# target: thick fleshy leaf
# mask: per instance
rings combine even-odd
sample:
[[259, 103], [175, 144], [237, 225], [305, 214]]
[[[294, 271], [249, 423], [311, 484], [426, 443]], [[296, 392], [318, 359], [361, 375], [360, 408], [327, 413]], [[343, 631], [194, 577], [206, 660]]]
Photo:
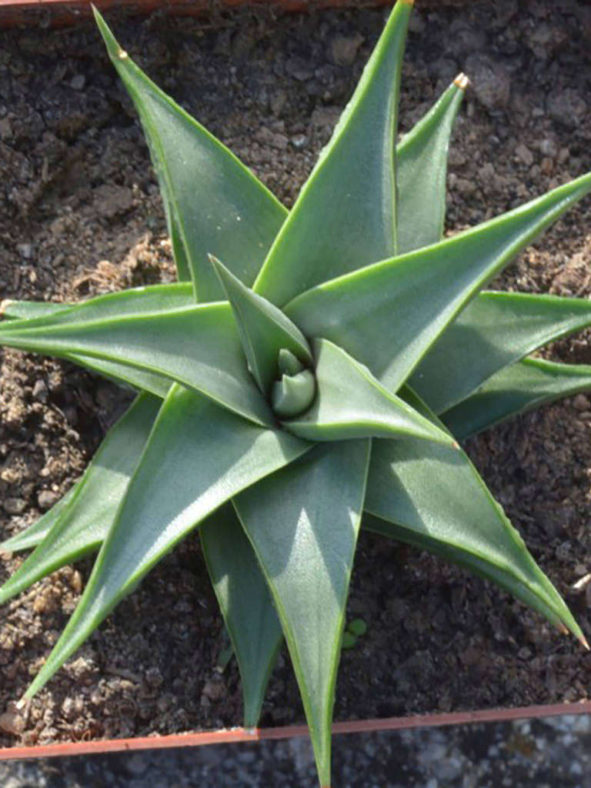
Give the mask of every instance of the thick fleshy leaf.
[[370, 59], [354, 94], [343, 114], [328, 145], [324, 150], [274, 243], [254, 286], [255, 290], [281, 307], [303, 291], [321, 282], [394, 254], [396, 250], [396, 217], [394, 155], [401, 62], [412, 0], [399, 0]]
[[461, 73], [426, 115], [403, 137], [396, 150], [397, 218], [397, 252], [402, 254], [437, 243], [443, 235], [446, 204], [446, 186], [448, 150], [454, 122], [469, 80]]
[[34, 319], [56, 314], [70, 309], [73, 304], [67, 303], [43, 302], [8, 299], [0, 303], [0, 316], [6, 319]]
[[139, 396], [120, 420], [111, 428], [87, 469], [68, 505], [62, 510], [43, 540], [21, 566], [0, 589], [0, 604], [26, 589], [35, 582], [61, 567], [98, 548], [106, 536], [128, 487], [129, 481], [142, 453], [162, 401], [150, 395]]
[[43, 540], [71, 502], [82, 479], [81, 479], [48, 511], [34, 522], [19, 533], [1, 543], [0, 544], [0, 552], [4, 552], [8, 553], [26, 550], [36, 546]]
[[278, 362], [279, 354], [282, 349], [290, 351], [296, 358], [309, 365], [312, 361], [312, 356], [308, 342], [299, 329], [274, 305], [248, 288], [218, 260], [212, 257], [211, 261], [219, 277], [227, 297], [232, 307], [249, 368], [263, 393], [268, 396], [273, 382], [278, 377]]
[[327, 340], [318, 340], [313, 344], [316, 361], [316, 373], [317, 393], [312, 407], [301, 416], [285, 422], [286, 428], [295, 435], [313, 441], [338, 441], [366, 437], [379, 437], [383, 438], [412, 436], [421, 439], [445, 443], [451, 445], [455, 440], [446, 432], [416, 411], [402, 399], [392, 394], [378, 382], [367, 368], [357, 362], [343, 350]]
[[166, 396], [171, 384], [171, 379], [144, 369], [129, 366], [125, 364], [91, 357], [78, 354], [64, 354], [63, 358], [75, 364], [97, 373], [125, 388], [130, 388], [153, 395], [163, 400]]
[[239, 517], [252, 544], [271, 591], [287, 643], [302, 697], [322, 786], [330, 786], [330, 745], [333, 702], [348, 589], [364, 497], [369, 456], [370, 442], [365, 440], [317, 447], [307, 456], [238, 496], [234, 501]]
[[591, 325], [591, 301], [557, 296], [496, 292], [486, 292], [478, 295], [447, 329], [422, 360], [409, 381], [410, 385], [429, 405], [434, 412], [441, 413], [467, 397], [498, 371], [520, 359], [549, 342]]
[[89, 322], [114, 317], [145, 316], [164, 313], [195, 305], [191, 285], [183, 283], [175, 284], [155, 285], [130, 289], [120, 292], [107, 293], [75, 304], [67, 304], [46, 302], [38, 303], [22, 301], [4, 302], [3, 314], [12, 320], [5, 325], [36, 328], [57, 326], [77, 323], [82, 319]]
[[[0, 344], [20, 349], [60, 356], [83, 355], [138, 368], [183, 384], [200, 392], [255, 423], [272, 424], [270, 411], [248, 371], [230, 306], [226, 303], [202, 304], [159, 312], [117, 316], [97, 317], [97, 304], [95, 299], [68, 311], [34, 321], [10, 321], [0, 325]], [[118, 300], [125, 304], [126, 292], [109, 296], [109, 308], [115, 312]]]
[[561, 398], [571, 396], [591, 389], [591, 366], [587, 365], [557, 363], [540, 359], [526, 359], [502, 370], [487, 380], [487, 382], [469, 397], [441, 415], [441, 418], [457, 438], [461, 440], [490, 427], [518, 414], [550, 403]]
[[196, 525], [231, 497], [263, 477], [279, 469], [308, 450], [309, 445], [285, 433], [256, 426], [196, 393], [178, 386], [173, 386], [159, 413], [142, 457], [128, 487], [127, 493], [100, 552], [82, 598], [57, 644], [26, 694], [30, 698], [40, 689], [86, 639], [120, 600], [133, 590], [146, 573]]
[[[121, 364], [74, 354], [64, 354], [63, 358], [100, 374], [118, 383], [151, 393], [162, 398], [165, 397], [170, 386], [170, 380], [147, 371]], [[55, 303], [51, 302], [5, 301], [0, 306], [3, 316], [8, 319], [35, 320], [36, 318], [53, 316], [60, 312], [65, 312], [74, 307], [74, 304]], [[173, 305], [182, 306], [194, 303], [192, 286], [173, 285], [159, 286], [170, 289], [158, 292], [158, 301], [163, 294], [164, 312]], [[136, 313], [140, 308], [140, 301], [144, 303], [145, 311], [149, 313], [153, 310], [155, 305], [150, 295], [150, 287], [127, 291], [137, 295], [137, 299], [131, 299], [126, 303], [130, 313]]]
[[226, 504], [203, 523], [200, 529], [201, 541], [209, 573], [240, 670], [244, 707], [244, 727], [251, 728], [257, 727], [266, 688], [282, 639], [281, 627], [264, 577], [261, 572], [256, 557], [231, 504]]
[[[449, 545], [437, 535], [422, 533], [374, 516], [365, 512], [362, 523], [363, 528], [386, 537], [390, 539], [403, 542], [421, 550], [425, 550], [449, 562], [460, 566], [468, 570], [472, 574], [492, 582], [515, 596], [516, 581], [503, 570], [499, 570], [495, 565], [473, 554]], [[520, 600], [541, 614], [552, 624], [563, 633], [567, 631], [560, 617], [556, 615], [545, 604], [541, 604], [537, 595], [531, 592], [529, 588], [522, 584], [518, 586]]]
[[368, 366], [384, 385], [396, 392], [424, 355], [459, 312], [496, 273], [572, 205], [591, 191], [591, 172], [523, 206], [438, 244], [377, 264], [322, 284], [295, 298], [284, 310], [308, 337], [329, 339]]
[[208, 253], [216, 255], [246, 284], [252, 284], [270, 246], [285, 218], [287, 211], [237, 158], [149, 79], [118, 44], [99, 12], [94, 8], [95, 17], [110, 57], [140, 116], [164, 199], [170, 233], [180, 278], [185, 278], [190, 271], [198, 301], [202, 302], [221, 299], [222, 290], [207, 258]]
[[[513, 527], [464, 452], [435, 444], [406, 439], [395, 441], [374, 441], [365, 506], [368, 512], [409, 531], [408, 542], [411, 538], [439, 544], [441, 553], [444, 549], [448, 557], [471, 568], [507, 589], [515, 596], [545, 615], [554, 623], [558, 619], [578, 637], [582, 639], [582, 633], [559, 594], [534, 561], [518, 533]], [[415, 408], [429, 414], [423, 403], [407, 389], [405, 395]]]

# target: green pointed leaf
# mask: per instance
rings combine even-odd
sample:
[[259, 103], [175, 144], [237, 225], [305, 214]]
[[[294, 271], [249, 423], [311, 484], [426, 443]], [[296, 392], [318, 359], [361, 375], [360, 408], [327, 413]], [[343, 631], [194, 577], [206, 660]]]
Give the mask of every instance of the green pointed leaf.
[[394, 146], [396, 131], [401, 62], [411, 6], [410, 0], [399, 0], [367, 65], [353, 97], [344, 112], [328, 145], [324, 150], [273, 245], [253, 289], [281, 307], [299, 293], [323, 281], [392, 255], [396, 249], [395, 229]]
[[3, 328], [28, 327], [33, 328], [52, 327], [80, 322], [81, 316], [88, 322], [111, 317], [126, 317], [151, 315], [164, 313], [195, 305], [190, 284], [177, 283], [134, 288], [119, 292], [108, 293], [75, 304], [20, 302], [4, 302], [3, 314], [12, 318], [22, 316], [20, 320], [11, 319], [7, 324], [2, 324]]
[[252, 284], [268, 250], [286, 216], [286, 210], [235, 156], [150, 80], [121, 48], [98, 11], [94, 9], [95, 17], [110, 57], [140, 116], [164, 199], [170, 233], [180, 278], [185, 278], [190, 271], [197, 299], [201, 302], [221, 299], [220, 285], [207, 259], [208, 253], [216, 255], [246, 284]]
[[29, 301], [24, 300], [22, 301], [8, 299], [0, 303], [0, 316], [6, 319], [34, 319], [53, 315], [71, 308], [72, 304], [66, 303], [43, 302]]
[[591, 325], [591, 301], [557, 296], [496, 292], [486, 292], [478, 295], [446, 330], [425, 356], [409, 380], [410, 385], [429, 405], [434, 412], [441, 413], [467, 397], [498, 371], [520, 359], [549, 342]]
[[397, 208], [397, 252], [402, 254], [437, 243], [443, 235], [446, 204], [446, 183], [448, 150], [454, 122], [467, 85], [467, 78], [461, 73], [426, 115], [403, 137], [396, 150], [397, 162], [396, 178], [398, 199]]
[[135, 368], [122, 363], [93, 358], [79, 354], [64, 354], [63, 358], [75, 364], [97, 373], [110, 380], [126, 388], [130, 388], [164, 399], [167, 394], [171, 384], [171, 379], [144, 369]]
[[370, 441], [349, 441], [341, 444], [317, 447], [305, 458], [263, 481], [234, 500], [239, 517], [252, 544], [274, 599], [299, 685], [322, 786], [330, 786], [330, 745], [333, 701], [348, 590], [364, 496], [369, 455]]
[[313, 402], [316, 394], [316, 382], [314, 374], [309, 370], [305, 369], [292, 375], [283, 374], [280, 380], [273, 383], [271, 398], [272, 408], [276, 417], [286, 419], [298, 416], [309, 408]]
[[[172, 284], [146, 287], [125, 291], [125, 298], [112, 310], [111, 294], [93, 299], [99, 309], [98, 314], [103, 316], [112, 315], [152, 313], [156, 311], [163, 311], [194, 304], [194, 299], [191, 285], [182, 285]], [[75, 354], [64, 354], [63, 358], [100, 374], [118, 383], [151, 393], [164, 399], [170, 386], [170, 380], [147, 371], [125, 365]], [[52, 317], [59, 313], [65, 313], [77, 305], [47, 302], [5, 301], [1, 306], [3, 316], [8, 319], [25, 319], [33, 321], [39, 318]], [[30, 327], [46, 325], [31, 322]], [[55, 320], [50, 324], [58, 324]]]
[[561, 632], [565, 631], [561, 618], [557, 615], [534, 593], [525, 585], [521, 584], [512, 577], [503, 569], [499, 570], [496, 565], [473, 554], [449, 545], [436, 534], [423, 533], [413, 530], [365, 513], [362, 522], [363, 528], [391, 539], [405, 543], [430, 553], [468, 570], [471, 574], [492, 582], [504, 590], [515, 596], [517, 587], [519, 591], [519, 599], [525, 604], [542, 615]]
[[[95, 299], [57, 315], [32, 321], [10, 321], [0, 325], [0, 344], [20, 349], [66, 357], [79, 354], [133, 367], [176, 381], [203, 393], [217, 402], [256, 423], [272, 424], [272, 414], [248, 371], [230, 307], [227, 303], [202, 304], [152, 313], [127, 314], [102, 317], [102, 305], [97, 305]], [[125, 305], [127, 293], [109, 295], [108, 308], [115, 312], [119, 299]]]
[[84, 593], [66, 628], [42, 669], [27, 692], [27, 697], [32, 697], [79, 647], [123, 597], [130, 593], [150, 569], [203, 519], [238, 492], [293, 460], [309, 449], [309, 445], [285, 433], [259, 427], [220, 407], [204, 397], [178, 386], [173, 386], [159, 413], [144, 452], [130, 483], [125, 497], [98, 557]]
[[[513, 527], [464, 452], [440, 445], [405, 439], [396, 441], [374, 441], [365, 506], [367, 512], [409, 531], [408, 541], [419, 538], [426, 545], [431, 541], [454, 560], [489, 578], [544, 615], [553, 623], [558, 619], [579, 638], [583, 635], [559, 594], [532, 558], [518, 533]], [[405, 395], [417, 410], [421, 410], [437, 423], [436, 417], [407, 389]]]
[[19, 533], [1, 543], [0, 544], [0, 552], [4, 552], [8, 553], [26, 550], [36, 546], [43, 540], [71, 502], [76, 493], [78, 486], [82, 480], [80, 480], [48, 511], [34, 522]]
[[142, 453], [162, 401], [149, 395], [140, 395], [128, 410], [110, 430], [87, 469], [67, 507], [62, 510], [43, 540], [21, 566], [0, 589], [0, 605], [40, 579], [63, 566], [98, 548], [106, 536], [128, 487], [129, 481]]
[[441, 418], [458, 439], [462, 440], [518, 414], [591, 389], [591, 365], [565, 364], [542, 360], [528, 358], [502, 370], [490, 378], [481, 388], [466, 399], [442, 414]]
[[244, 727], [251, 728], [257, 727], [266, 688], [282, 641], [281, 627], [265, 580], [258, 565], [256, 557], [231, 504], [226, 504], [203, 523], [200, 529], [201, 541], [209, 573], [240, 670], [244, 707]]
[[451, 445], [454, 441], [452, 437], [416, 411], [403, 400], [390, 393], [372, 376], [370, 371], [328, 340], [315, 341], [317, 394], [313, 406], [301, 416], [285, 422], [286, 429], [299, 437], [314, 441], [338, 441], [364, 437], [378, 437], [385, 438], [411, 436], [422, 439], [445, 443]]
[[249, 368], [263, 393], [268, 396], [273, 382], [278, 374], [278, 357], [282, 349], [290, 351], [305, 364], [312, 364], [312, 355], [307, 340], [298, 328], [274, 305], [245, 286], [216, 257], [209, 258], [219, 277], [226, 295], [232, 307]]
[[315, 287], [294, 299], [284, 310], [308, 337], [329, 339], [369, 367], [385, 386], [396, 392], [424, 355], [461, 310], [494, 275], [572, 205], [591, 191], [591, 174], [587, 174], [521, 207], [433, 246], [373, 265]]

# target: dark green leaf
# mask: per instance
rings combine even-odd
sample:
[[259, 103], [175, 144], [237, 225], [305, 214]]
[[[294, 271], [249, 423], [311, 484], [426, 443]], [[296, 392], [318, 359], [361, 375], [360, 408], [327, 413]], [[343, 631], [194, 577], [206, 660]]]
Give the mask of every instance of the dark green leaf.
[[22, 301], [7, 299], [0, 304], [0, 316], [9, 319], [33, 319], [57, 314], [59, 312], [66, 311], [71, 308], [72, 304], [66, 303], [43, 302], [29, 301]]
[[438, 242], [443, 234], [446, 203], [446, 182], [448, 149], [454, 121], [464, 95], [467, 79], [460, 74], [431, 109], [398, 144], [396, 152], [397, 164], [396, 178], [398, 199], [397, 206], [397, 252], [403, 254]]
[[498, 271], [550, 224], [591, 190], [591, 174], [587, 174], [517, 209], [435, 245], [366, 268], [322, 284], [297, 297], [284, 310], [308, 337], [329, 339], [366, 364], [389, 390], [396, 391], [429, 349], [460, 311]]
[[19, 552], [36, 546], [42, 541], [72, 501], [78, 486], [82, 480], [80, 480], [48, 511], [33, 523], [19, 533], [0, 544], [0, 552]]
[[[519, 536], [463, 451], [411, 439], [393, 441], [374, 441], [365, 507], [368, 512], [409, 532], [407, 541], [420, 540], [427, 546], [430, 542], [438, 545], [439, 552], [445, 551], [447, 556], [498, 583], [553, 622], [558, 619], [578, 637], [582, 637], [581, 631], [557, 591], [536, 564]], [[408, 389], [404, 394], [416, 409], [429, 415], [428, 409]]]
[[316, 447], [307, 457], [266, 479], [234, 500], [239, 517], [252, 544], [273, 596], [290, 653], [303, 701], [322, 786], [330, 786], [330, 745], [333, 701], [350, 575], [353, 562], [366, 481], [370, 442], [366, 440]]
[[98, 548], [109, 531], [146, 443], [162, 401], [149, 395], [140, 395], [120, 420], [111, 428], [94, 457], [66, 507], [62, 509], [43, 540], [21, 566], [0, 589], [0, 604], [26, 589], [35, 582], [61, 567]]
[[309, 449], [309, 445], [282, 432], [261, 428], [218, 406], [206, 398], [179, 386], [173, 386], [159, 413], [142, 457], [130, 482], [126, 495], [100, 552], [82, 598], [57, 644], [26, 694], [30, 698], [42, 687], [94, 630], [122, 598], [132, 591], [149, 570], [193, 528], [228, 499], [259, 479], [285, 465]]
[[457, 438], [461, 440], [520, 413], [548, 404], [560, 398], [571, 396], [591, 389], [591, 366], [587, 365], [562, 364], [538, 359], [526, 359], [502, 370], [491, 377], [478, 391], [440, 416]]
[[452, 444], [453, 438], [415, 410], [403, 400], [392, 394], [375, 379], [367, 368], [358, 363], [342, 350], [327, 340], [315, 341], [317, 395], [312, 407], [301, 416], [285, 422], [286, 429], [299, 437], [314, 441], [338, 441], [364, 437], [396, 437], [413, 436], [421, 439]]
[[[259, 425], [273, 423], [270, 411], [248, 371], [231, 310], [227, 303], [203, 304], [150, 313], [102, 316], [104, 303], [98, 306], [95, 299], [54, 316], [33, 321], [10, 321], [0, 325], [0, 344], [17, 348], [59, 356], [83, 355], [133, 367], [177, 381], [202, 393]], [[115, 312], [119, 298], [124, 307], [128, 296], [127, 292], [109, 296], [108, 308]]]
[[476, 297], [447, 329], [422, 360], [409, 381], [410, 385], [429, 405], [434, 412], [441, 413], [467, 397], [498, 371], [520, 359], [549, 342], [591, 324], [591, 302], [584, 299], [502, 292], [485, 292]]
[[208, 569], [240, 669], [244, 706], [244, 727], [251, 728], [257, 727], [266, 688], [282, 639], [281, 627], [265, 580], [258, 565], [255, 555], [231, 504], [226, 504], [203, 523], [200, 529], [201, 540]]
[[560, 617], [553, 612], [545, 603], [541, 603], [539, 597], [526, 586], [488, 560], [483, 559], [472, 553], [460, 550], [455, 545], [451, 546], [437, 534], [433, 535], [408, 528], [365, 513], [363, 519], [363, 528], [388, 538], [408, 544], [421, 550], [425, 550], [449, 562], [467, 569], [471, 574], [492, 582], [516, 597], [518, 589], [521, 601], [538, 612], [563, 633], [567, 632]]
[[273, 245], [253, 288], [280, 307], [303, 291], [323, 281], [392, 255], [396, 249], [395, 227], [396, 223], [394, 155], [401, 62], [411, 2], [399, 0], [367, 65], [353, 97], [344, 112], [328, 145], [324, 150]]
[[4, 302], [3, 315], [12, 318], [23, 318], [19, 320], [12, 320], [3, 327], [35, 328], [50, 327], [79, 323], [82, 319], [87, 322], [115, 317], [147, 316], [165, 313], [194, 305], [194, 300], [190, 284], [176, 284], [156, 285], [129, 289], [124, 291], [102, 295], [74, 304], [62, 304], [47, 302], [39, 303], [22, 301], [12, 302]]
[[[138, 288], [125, 291], [125, 297], [118, 302], [112, 302], [113, 295], [101, 296], [91, 300], [96, 309], [96, 316], [151, 314], [157, 311], [166, 311], [195, 303], [191, 285], [170, 284]], [[136, 388], [164, 398], [170, 386], [170, 379], [136, 368], [110, 361], [74, 354], [64, 354], [63, 358], [100, 374], [118, 383]], [[72, 310], [77, 305], [47, 302], [5, 301], [2, 306], [4, 316], [9, 319], [28, 319], [30, 327], [48, 325], [44, 322], [36, 322], [37, 318], [51, 317]], [[60, 321], [50, 320], [49, 325], [59, 325]], [[68, 315], [63, 315], [62, 321], [68, 322]]]
[[282, 349], [290, 351], [299, 359], [309, 365], [312, 361], [312, 355], [307, 341], [299, 329], [274, 305], [242, 284], [220, 261], [212, 257], [211, 261], [216, 270], [228, 299], [232, 307], [249, 368], [263, 393], [269, 395], [272, 384], [278, 374], [278, 357]]
[[180, 278], [186, 278], [190, 271], [197, 299], [201, 302], [219, 299], [223, 292], [207, 258], [208, 253], [216, 255], [246, 284], [251, 285], [270, 246], [285, 219], [286, 211], [274, 197], [234, 155], [153, 83], [121, 48], [98, 11], [94, 9], [95, 17], [111, 59], [138, 111], [148, 143], [164, 200], [170, 233]]

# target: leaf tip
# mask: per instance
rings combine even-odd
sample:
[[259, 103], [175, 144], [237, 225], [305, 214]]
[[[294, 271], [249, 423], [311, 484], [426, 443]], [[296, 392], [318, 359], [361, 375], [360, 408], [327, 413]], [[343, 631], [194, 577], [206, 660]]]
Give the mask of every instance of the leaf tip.
[[578, 639], [581, 644], [586, 651], [590, 651], [591, 649], [588, 642], [586, 638], [583, 634], [578, 635]]
[[11, 299], [5, 299], [0, 302], [0, 317], [3, 317], [5, 313], [6, 309], [7, 309], [15, 302]]
[[588, 573], [571, 585], [571, 590], [578, 592], [584, 591], [591, 581], [591, 573]]
[[462, 73], [458, 74], [452, 83], [460, 89], [464, 91], [466, 90], [470, 83], [470, 81], [466, 74]]

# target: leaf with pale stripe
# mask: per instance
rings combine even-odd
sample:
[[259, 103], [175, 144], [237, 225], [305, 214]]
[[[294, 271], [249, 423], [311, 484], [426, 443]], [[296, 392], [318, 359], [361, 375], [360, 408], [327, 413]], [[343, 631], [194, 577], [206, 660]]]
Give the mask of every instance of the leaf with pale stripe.
[[330, 340], [367, 365], [386, 387], [395, 391], [401, 386], [427, 351], [477, 292], [517, 254], [575, 203], [591, 191], [591, 174], [587, 174], [523, 206], [438, 244], [378, 263], [314, 287], [291, 301], [285, 308], [286, 313], [306, 335]]
[[435, 413], [446, 411], [478, 389], [486, 380], [504, 367], [508, 366], [549, 342], [591, 325], [591, 302], [584, 299], [518, 293], [486, 292], [478, 295], [446, 330], [425, 356], [409, 380], [409, 384], [426, 401]]
[[87, 469], [74, 494], [35, 550], [0, 589], [0, 604], [26, 589], [35, 582], [54, 571], [96, 549], [100, 546], [109, 530], [127, 490], [130, 478], [137, 465], [145, 446], [162, 401], [150, 395], [144, 394], [139, 396], [128, 410], [108, 433]]
[[312, 354], [307, 340], [301, 332], [276, 306], [248, 288], [238, 279], [218, 260], [212, 257], [211, 261], [219, 277], [234, 314], [249, 369], [257, 382], [263, 394], [268, 395], [273, 382], [278, 376], [278, 358], [281, 350], [291, 351], [296, 358], [308, 365], [312, 364]]
[[492, 377], [469, 397], [439, 416], [457, 438], [461, 440], [521, 413], [552, 403], [558, 399], [591, 390], [591, 365], [557, 363], [540, 359], [528, 358], [502, 370]]
[[367, 439], [317, 447], [307, 456], [240, 495], [234, 501], [239, 517], [252, 544], [272, 594], [287, 643], [303, 702], [322, 786], [330, 785], [330, 742], [334, 693], [348, 590], [364, 497], [370, 445]]
[[106, 45], [110, 58], [132, 99], [141, 119], [164, 200], [170, 233], [180, 278], [186, 278], [190, 272], [197, 299], [201, 302], [221, 299], [222, 290], [207, 258], [208, 253], [216, 255], [246, 284], [252, 284], [266, 253], [284, 221], [287, 211], [275, 198], [232, 153], [150, 80], [119, 45], [99, 12], [94, 8], [95, 18]]
[[83, 595], [65, 630], [39, 673], [27, 691], [27, 697], [32, 697], [53, 675], [87, 638], [122, 598], [128, 594], [155, 564], [208, 515], [234, 495], [265, 476], [276, 471], [307, 451], [310, 445], [283, 432], [261, 428], [214, 404], [204, 397], [178, 386], [173, 386], [159, 413], [142, 457], [131, 480], [125, 497], [100, 552]]
[[396, 135], [398, 98], [402, 57], [411, 1], [397, 3], [366, 67], [356, 90], [290, 213], [281, 229], [255, 282], [254, 289], [280, 307], [303, 291], [323, 281], [392, 255], [396, 250], [396, 219], [394, 143]]
[[418, 438], [452, 445], [455, 441], [448, 433], [435, 425], [400, 398], [392, 394], [375, 379], [367, 368], [357, 362], [337, 346], [325, 339], [314, 342], [317, 391], [315, 401], [311, 408], [300, 417], [284, 422], [290, 432], [302, 438], [314, 441], [339, 441], [367, 437], [379, 437], [383, 438], [412, 436]]
[[251, 729], [257, 726], [266, 688], [282, 639], [281, 627], [265, 580], [259, 567], [256, 557], [231, 504], [226, 504], [200, 526], [200, 536], [208, 570], [240, 670], [244, 708], [244, 726]]
[[[180, 383], [201, 392], [223, 406], [258, 424], [272, 424], [271, 414], [247, 368], [230, 306], [226, 303], [201, 304], [160, 312], [96, 318], [93, 301], [51, 317], [40, 319], [32, 326], [33, 321], [10, 321], [0, 325], [0, 343], [14, 348], [60, 356], [80, 354], [135, 367]], [[119, 295], [124, 302], [123, 293], [112, 296], [111, 308]], [[51, 320], [59, 321], [55, 326]]]
[[43, 540], [57, 521], [60, 518], [72, 501], [82, 480], [72, 486], [68, 492], [48, 511], [33, 523], [20, 532], [0, 544], [0, 552], [19, 552], [36, 546]]
[[443, 234], [446, 203], [446, 185], [448, 150], [454, 122], [467, 85], [467, 78], [460, 74], [429, 111], [397, 145], [396, 155], [397, 215], [397, 250], [400, 255], [438, 242]]
[[[409, 536], [439, 544], [453, 560], [472, 567], [503, 587], [554, 622], [557, 618], [578, 637], [582, 639], [582, 633], [559, 594], [534, 561], [518, 533], [513, 527], [464, 452], [440, 445], [408, 439], [393, 441], [374, 441], [367, 492], [364, 508], [370, 513], [413, 533]], [[420, 400], [407, 389], [404, 396], [418, 410], [437, 421]]]

